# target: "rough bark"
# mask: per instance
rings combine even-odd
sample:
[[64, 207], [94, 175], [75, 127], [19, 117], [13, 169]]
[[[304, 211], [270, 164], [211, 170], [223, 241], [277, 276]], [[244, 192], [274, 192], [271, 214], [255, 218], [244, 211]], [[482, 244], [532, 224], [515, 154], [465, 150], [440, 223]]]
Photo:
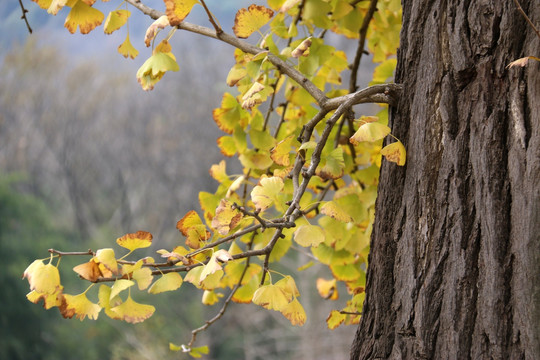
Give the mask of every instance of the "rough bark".
[[[403, 96], [391, 113], [392, 132], [405, 143], [407, 150], [407, 165], [403, 168], [387, 163], [382, 166], [371, 247], [364, 312], [351, 351], [351, 359], [540, 359], [540, 63], [531, 61], [526, 68], [505, 68], [512, 60], [528, 55], [540, 56], [540, 41], [511, 1], [487, 0], [411, 0], [403, 2], [403, 24], [395, 81], [404, 84]], [[520, 0], [521, 5], [535, 24], [540, 24], [540, 0]]]

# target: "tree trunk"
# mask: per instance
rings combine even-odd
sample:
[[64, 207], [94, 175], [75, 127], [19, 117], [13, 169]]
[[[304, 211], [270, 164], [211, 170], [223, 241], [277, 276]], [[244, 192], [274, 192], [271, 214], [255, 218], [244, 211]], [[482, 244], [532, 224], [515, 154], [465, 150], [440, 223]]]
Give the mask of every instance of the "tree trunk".
[[[403, 24], [395, 81], [404, 84], [403, 95], [391, 114], [392, 132], [404, 142], [408, 152], [406, 167], [383, 162], [370, 255], [364, 312], [351, 351], [351, 359], [540, 359], [540, 62], [532, 61], [525, 67], [505, 68], [512, 61], [531, 54], [540, 58], [540, 40], [518, 11], [513, 1], [473, 0], [468, 1], [436, 0], [411, 0], [403, 2]], [[540, 25], [540, 0], [519, 0], [534, 24]]]

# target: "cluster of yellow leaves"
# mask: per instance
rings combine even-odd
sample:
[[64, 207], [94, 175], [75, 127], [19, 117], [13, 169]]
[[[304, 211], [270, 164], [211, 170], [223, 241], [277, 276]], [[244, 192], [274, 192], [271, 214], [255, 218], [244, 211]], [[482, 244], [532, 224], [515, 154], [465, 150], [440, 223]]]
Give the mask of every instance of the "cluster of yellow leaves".
[[279, 312], [290, 321], [292, 325], [297, 325], [301, 326], [305, 324], [306, 318], [306, 314], [304, 308], [296, 298], [300, 295], [295, 282], [291, 276], [286, 276], [274, 284], [264, 285], [258, 288], [255, 292], [252, 299], [253, 303], [261, 306], [267, 309], [277, 311]]

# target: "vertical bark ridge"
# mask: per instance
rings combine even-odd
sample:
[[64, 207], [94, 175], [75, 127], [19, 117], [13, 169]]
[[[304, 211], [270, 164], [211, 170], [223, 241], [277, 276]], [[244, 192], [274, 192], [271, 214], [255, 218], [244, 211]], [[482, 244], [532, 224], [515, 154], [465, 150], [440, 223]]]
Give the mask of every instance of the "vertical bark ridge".
[[[506, 65], [517, 58], [540, 53], [540, 42], [510, 1], [483, 0], [461, 1], [434, 0], [428, 1], [412, 0], [404, 3], [403, 22], [395, 81], [404, 84], [403, 96], [396, 108], [391, 109], [392, 132], [404, 142], [408, 152], [406, 169], [383, 162], [371, 245], [364, 312], [351, 351], [351, 359], [540, 359], [540, 267], [540, 106], [540, 64], [531, 64], [525, 69], [506, 69]], [[540, 2], [521, 0], [522, 6], [536, 23], [540, 23]]]

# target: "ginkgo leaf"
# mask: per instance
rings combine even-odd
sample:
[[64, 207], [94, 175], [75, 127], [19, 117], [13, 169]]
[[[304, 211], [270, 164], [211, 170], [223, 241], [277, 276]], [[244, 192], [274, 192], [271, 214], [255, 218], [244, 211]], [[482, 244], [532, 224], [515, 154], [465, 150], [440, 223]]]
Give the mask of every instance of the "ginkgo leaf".
[[91, 260], [89, 262], [81, 264], [73, 268], [73, 272], [74, 271], [81, 277], [92, 282], [95, 282], [102, 275], [98, 265], [95, 261]]
[[202, 297], [202, 303], [205, 305], [209, 305], [209, 306], [213, 305], [218, 302], [221, 297], [223, 297], [223, 294], [217, 293], [215, 291], [211, 290], [205, 290]]
[[30, 290], [34, 290], [39, 293], [51, 294], [56, 293], [61, 286], [60, 283], [60, 277], [58, 268], [51, 264], [50, 263], [46, 265], [40, 260], [36, 260], [24, 271], [23, 278], [27, 278], [30, 286]]
[[126, 58], [130, 57], [131, 59], [135, 59], [138, 55], [138, 50], [134, 47], [133, 46], [130, 41], [129, 33], [128, 33], [125, 40], [124, 41], [118, 48], [118, 52]]
[[[76, 3], [76, 2], [80, 0], [51, 0], [53, 1], [48, 1], [49, 3], [47, 10], [48, 13], [53, 15], [57, 15], [58, 12], [65, 6], [73, 7]], [[43, 2], [44, 6], [46, 2]]]
[[373, 142], [382, 139], [390, 133], [391, 129], [386, 125], [379, 123], [375, 122], [371, 122], [362, 124], [355, 133], [349, 140], [354, 145], [364, 141]]
[[145, 39], [144, 41], [146, 46], [148, 47], [150, 46], [152, 41], [161, 29], [163, 29], [168, 26], [170, 25], [168, 17], [166, 15], [162, 15], [157, 19], [148, 27], [146, 32], [145, 35]]
[[226, 249], [222, 249], [213, 253], [213, 254], [208, 262], [204, 267], [201, 273], [199, 281], [201, 282], [205, 280], [207, 276], [213, 274], [217, 271], [222, 269], [221, 263], [227, 262], [233, 259]]
[[343, 156], [343, 150], [340, 146], [330, 152], [326, 156], [322, 157], [321, 162], [319, 166], [316, 171], [316, 174], [323, 179], [327, 180], [330, 179], [337, 179], [343, 176], [345, 164]]
[[284, 309], [288, 304], [289, 300], [284, 292], [280, 287], [271, 284], [269, 285], [264, 285], [260, 287], [255, 292], [253, 296], [252, 301], [254, 304], [259, 305], [267, 309], [271, 310], [280, 311]]
[[262, 99], [260, 95], [258, 93], [262, 91], [265, 87], [264, 85], [258, 82], [255, 82], [247, 92], [243, 95], [242, 100], [242, 108], [248, 110], [252, 108], [254, 106], [258, 104], [262, 103]]
[[304, 247], [312, 247], [310, 246], [317, 247], [321, 243], [325, 241], [325, 237], [324, 233], [320, 227], [315, 225], [305, 224], [300, 226], [295, 230], [294, 235], [294, 240], [300, 245]]
[[219, 205], [216, 209], [215, 215], [212, 221], [211, 225], [219, 234], [223, 235], [227, 235], [240, 221], [243, 217], [243, 214], [237, 209], [233, 209], [233, 204], [229, 201], [225, 199], [222, 199]]
[[155, 307], [151, 305], [141, 304], [136, 302], [132, 300], [131, 296], [128, 296], [127, 300], [121, 304], [110, 309], [114, 313], [118, 315], [119, 319], [123, 320], [129, 323], [138, 323], [143, 321], [147, 319], [152, 316], [155, 310]]
[[257, 211], [263, 211], [267, 209], [276, 199], [277, 195], [283, 190], [284, 184], [283, 179], [273, 176], [275, 177], [265, 177], [260, 180], [259, 185], [255, 186], [251, 192], [251, 196], [252, 200], [256, 207]]
[[[60, 306], [61, 314], [65, 317], [71, 317], [74, 315], [70, 315], [74, 312], [77, 318], [82, 321], [86, 317], [93, 320], [97, 320], [99, 313], [101, 310], [101, 306], [95, 304], [88, 300], [85, 293], [81, 293], [81, 294], [74, 296], [68, 294], [64, 294], [63, 298], [65, 302], [65, 306]], [[64, 316], [65, 313], [68, 316]]]
[[138, 231], [135, 233], [130, 233], [125, 235], [121, 237], [116, 240], [117, 244], [131, 251], [141, 248], [145, 248], [151, 246], [153, 237], [151, 233], [144, 231]]
[[326, 320], [328, 328], [332, 330], [336, 328], [344, 322], [346, 318], [346, 314], [341, 314], [340, 312], [336, 310], [332, 310]]
[[248, 74], [246, 68], [238, 64], [236, 64], [236, 65], [232, 67], [228, 74], [226, 81], [227, 85], [231, 87], [235, 85]]
[[277, 164], [283, 166], [289, 166], [291, 162], [290, 159], [291, 146], [294, 139], [294, 135], [290, 135], [276, 144], [276, 146], [271, 150], [271, 154], [270, 156], [273, 161]]
[[353, 220], [350, 215], [337, 204], [332, 201], [328, 201], [330, 202], [326, 202], [321, 208], [320, 211], [324, 214], [333, 218], [336, 220], [340, 221], [345, 223], [353, 221]]
[[186, 238], [186, 245], [193, 249], [197, 249], [201, 247], [204, 242], [210, 239], [211, 235], [206, 226], [202, 221], [198, 214], [193, 210], [191, 210], [180, 220], [177, 223], [177, 228]]
[[525, 67], [528, 63], [528, 61], [532, 59], [533, 60], [540, 61], [540, 58], [533, 56], [528, 56], [516, 60], [510, 63], [505, 67], [507, 68], [511, 68], [516, 66]]
[[182, 277], [177, 272], [173, 272], [165, 274], [160, 278], [156, 281], [147, 291], [152, 294], [157, 294], [163, 292], [169, 291], [173, 291], [177, 289], [182, 285], [183, 281]]
[[62, 293], [60, 288], [59, 291], [51, 294], [45, 293], [40, 293], [34, 290], [26, 295], [27, 299], [33, 303], [37, 304], [41, 300], [43, 300], [43, 307], [47, 310], [53, 307], [60, 306], [62, 302], [61, 297]]
[[406, 151], [404, 145], [399, 141], [390, 144], [381, 149], [380, 153], [385, 156], [387, 160], [395, 163], [400, 166], [404, 166], [406, 162]]
[[240, 38], [245, 38], [249, 37], [252, 33], [258, 30], [268, 22], [273, 16], [274, 12], [270, 9], [263, 6], [259, 6], [252, 4], [247, 9], [243, 8], [238, 11], [235, 17], [235, 22], [233, 28], [235, 35]]
[[110, 299], [114, 298], [116, 296], [122, 291], [136, 284], [134, 282], [130, 280], [122, 279], [117, 279], [111, 288]]
[[180, 24], [191, 11], [193, 7], [199, 0], [164, 0], [166, 7], [166, 14], [169, 20], [171, 26], [176, 26]]
[[337, 283], [336, 279], [327, 280], [322, 278], [318, 278], [316, 282], [317, 289], [321, 297], [325, 299], [333, 300], [337, 300], [339, 297], [339, 295], [337, 287]]
[[[119, 271], [117, 262], [115, 256], [114, 250], [110, 248], [103, 249], [98, 249], [93, 259], [100, 265], [104, 266], [107, 270], [116, 275]], [[106, 275], [101, 268], [100, 270], [104, 276]]]
[[178, 71], [179, 67], [173, 54], [169, 52], [154, 51], [153, 55], [143, 63], [143, 65], [137, 70], [137, 79], [144, 90], [152, 90], [157, 82], [159, 82], [167, 71]]
[[308, 56], [309, 54], [309, 47], [311, 46], [312, 42], [311, 37], [309, 37], [303, 41], [291, 52], [291, 56], [294, 58], [298, 58], [302, 56]]
[[129, 10], [116, 10], [110, 12], [107, 17], [104, 23], [104, 30], [105, 34], [110, 34], [125, 25], [127, 21], [131, 14]]
[[88, 5], [83, 1], [79, 0], [73, 7], [66, 18], [64, 25], [72, 34], [76, 32], [77, 28], [78, 27], [81, 34], [87, 34], [98, 26], [102, 23], [104, 18], [104, 14], [100, 11]]
[[139, 269], [134, 270], [131, 276], [131, 278], [137, 282], [138, 288], [139, 290], [143, 290], [147, 288], [151, 283], [153, 279], [152, 272], [148, 267], [144, 267]]
[[292, 325], [297, 326], [302, 326], [305, 324], [307, 317], [304, 308], [295, 297], [291, 302], [286, 305], [281, 311], [282, 315], [290, 321]]
[[202, 346], [200, 347], [194, 347], [190, 348], [189, 355], [192, 357], [197, 358], [201, 358], [203, 354], [204, 355], [207, 355], [209, 352], [209, 347], [207, 346]]
[[274, 286], [279, 287], [283, 292], [286, 296], [288, 301], [292, 301], [292, 299], [297, 297], [301, 295], [300, 294], [297, 287], [295, 282], [292, 276], [288, 275], [283, 278], [274, 284]]
[[119, 315], [118, 315], [110, 310], [113, 307], [120, 305], [123, 301], [117, 296], [111, 299], [110, 297], [111, 289], [109, 286], [104, 285], [100, 285], [98, 296], [98, 303], [104, 310], [107, 316], [113, 319], [120, 319]]
[[52, 2], [52, 0], [31, 0], [33, 1], [41, 8], [47, 10], [50, 6]]
[[237, 303], [251, 303], [253, 296], [255, 292], [258, 288], [260, 280], [258, 276], [252, 276], [249, 281], [239, 287], [232, 297], [232, 300]]
[[285, 13], [300, 2], [300, 0], [285, 0], [285, 1], [281, 6], [279, 10], [279, 12]]

